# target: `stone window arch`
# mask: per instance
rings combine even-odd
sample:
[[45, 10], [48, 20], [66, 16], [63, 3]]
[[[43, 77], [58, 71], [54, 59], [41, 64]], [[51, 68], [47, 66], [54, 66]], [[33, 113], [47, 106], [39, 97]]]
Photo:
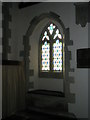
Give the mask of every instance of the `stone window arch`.
[[65, 60], [64, 58], [63, 60], [65, 64], [63, 64], [63, 80], [64, 82], [63, 87], [65, 95], [64, 101], [65, 100], [69, 103], [75, 103], [75, 94], [73, 93], [71, 93], [70, 88], [70, 84], [73, 84], [74, 82], [74, 77], [70, 76], [69, 72], [70, 74], [70, 72], [74, 72], [74, 68], [71, 68], [70, 65], [70, 60], [72, 60], [72, 57], [70, 49], [69, 51], [68, 48], [69, 46], [73, 45], [73, 41], [69, 39], [71, 38], [70, 37], [69, 28], [65, 28], [65, 27], [63, 23], [60, 18], [60, 16], [52, 12], [48, 12], [50, 13], [44, 13], [37, 17], [37, 16], [33, 18], [31, 22], [30, 23], [29, 27], [26, 33], [23, 38], [24, 51], [22, 51], [20, 52], [20, 56], [24, 58], [25, 66], [25, 71], [27, 91], [29, 90], [27, 89], [31, 89], [34, 88], [34, 83], [32, 82], [29, 83], [29, 77], [34, 75], [34, 70], [31, 70], [29, 67], [29, 63], [30, 63], [29, 59], [30, 55], [31, 46], [29, 45], [30, 39], [29, 39], [33, 32], [36, 27], [40, 22], [41, 21], [47, 18], [53, 21], [59, 22], [57, 23], [60, 24], [63, 29], [64, 38], [63, 41], [64, 45], [63, 43], [64, 52], [63, 52]]

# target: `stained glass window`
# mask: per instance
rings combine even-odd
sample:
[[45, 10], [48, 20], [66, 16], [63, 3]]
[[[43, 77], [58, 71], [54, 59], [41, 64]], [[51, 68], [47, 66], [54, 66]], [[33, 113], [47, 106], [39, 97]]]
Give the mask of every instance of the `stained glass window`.
[[56, 43], [53, 44], [53, 70], [56, 71], [62, 71], [62, 42], [59, 42], [59, 40], [56, 40]]
[[47, 71], [50, 70], [50, 47], [49, 43], [45, 42], [44, 41], [44, 45], [42, 45], [42, 69], [43, 71]]
[[41, 55], [40, 59], [41, 63], [40, 65], [40, 69], [42, 73], [46, 73], [46, 76], [48, 72], [51, 73], [62, 73], [63, 71], [63, 34], [61, 34], [61, 32], [58, 28], [54, 23], [51, 23], [46, 26], [45, 27], [45, 32], [43, 29], [42, 35], [40, 39], [41, 41], [40, 46], [41, 44], [41, 52], [40, 56]]

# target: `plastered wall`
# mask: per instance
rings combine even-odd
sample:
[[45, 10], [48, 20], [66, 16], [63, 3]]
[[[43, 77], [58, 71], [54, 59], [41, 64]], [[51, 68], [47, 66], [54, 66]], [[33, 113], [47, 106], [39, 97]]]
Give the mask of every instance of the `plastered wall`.
[[[70, 85], [70, 91], [76, 95], [75, 100], [75, 104], [69, 104], [69, 111], [75, 113], [77, 117], [82, 118], [87, 118], [88, 116], [88, 69], [83, 69], [77, 68], [77, 63], [76, 58], [77, 58], [76, 54], [76, 50], [80, 48], [83, 48], [88, 47], [88, 23], [83, 29], [80, 25], [76, 25], [75, 22], [75, 5], [74, 7], [73, 3], [44, 3], [36, 5], [22, 9], [19, 10], [17, 6], [17, 3], [14, 3], [10, 12], [12, 16], [11, 33], [11, 38], [9, 42], [12, 43], [11, 46], [11, 51], [13, 51], [9, 54], [8, 58], [11, 59], [23, 60], [23, 57], [20, 57], [20, 50], [21, 52], [24, 48], [23, 43], [23, 38], [27, 31], [31, 20], [36, 16], [40, 15], [40, 14], [52, 11], [61, 16], [60, 17], [60, 18], [63, 22], [66, 28], [70, 27], [70, 39], [73, 40], [73, 46], [68, 46], [68, 50], [69, 48], [72, 52], [72, 59], [70, 62], [71, 67], [75, 69], [75, 71], [74, 73], [70, 73], [70, 75], [74, 76], [75, 82], [75, 83]], [[34, 48], [34, 44], [32, 41], [32, 48]], [[36, 40], [35, 36], [32, 36], [33, 41], [35, 38]], [[34, 55], [34, 57], [37, 57], [35, 54]], [[43, 84], [43, 81], [42, 83], [39, 84]], [[40, 85], [41, 87], [43, 86], [41, 85]], [[37, 80], [37, 75], [36, 78]], [[35, 44], [37, 44], [36, 42]], [[31, 79], [33, 79], [32, 77]]]

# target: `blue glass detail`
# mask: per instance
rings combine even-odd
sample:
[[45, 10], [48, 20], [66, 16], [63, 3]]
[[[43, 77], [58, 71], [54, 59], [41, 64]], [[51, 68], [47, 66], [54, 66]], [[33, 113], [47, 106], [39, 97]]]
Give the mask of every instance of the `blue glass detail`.
[[56, 40], [57, 45], [59, 42], [59, 40]]
[[45, 47], [47, 44], [47, 40], [45, 43]]
[[54, 27], [50, 26], [50, 30], [53, 30], [53, 28]]

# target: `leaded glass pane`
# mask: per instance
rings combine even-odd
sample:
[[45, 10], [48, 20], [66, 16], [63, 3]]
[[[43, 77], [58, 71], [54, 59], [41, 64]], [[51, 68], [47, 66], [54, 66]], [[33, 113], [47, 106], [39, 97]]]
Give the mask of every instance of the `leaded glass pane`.
[[48, 40], [49, 40], [49, 36], [47, 34], [47, 30], [46, 32], [45, 30], [44, 35], [42, 39], [43, 42], [45, 38]]
[[45, 42], [43, 46], [42, 44], [42, 71], [46, 71], [50, 70], [50, 44], [46, 42]]
[[55, 27], [56, 26], [51, 23], [49, 27], [48, 28], [50, 35], [52, 35], [53, 31]]
[[62, 37], [60, 33], [59, 34], [59, 29], [57, 29], [56, 32], [56, 34], [55, 34], [53, 39], [56, 39], [57, 36], [59, 39], [62, 39]]
[[56, 43], [53, 44], [53, 70], [56, 71], [62, 71], [62, 42], [59, 42], [59, 40], [56, 40]]

